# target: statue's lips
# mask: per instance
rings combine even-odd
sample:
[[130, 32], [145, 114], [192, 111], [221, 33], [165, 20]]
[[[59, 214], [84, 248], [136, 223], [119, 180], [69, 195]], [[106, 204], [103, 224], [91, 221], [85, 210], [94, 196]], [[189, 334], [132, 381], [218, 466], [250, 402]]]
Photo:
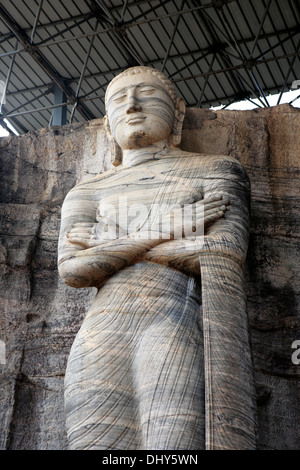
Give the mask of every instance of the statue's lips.
[[142, 115], [133, 115], [126, 120], [126, 124], [132, 125], [134, 124], [138, 124], [145, 120], [146, 118], [147, 117], [141, 114]]

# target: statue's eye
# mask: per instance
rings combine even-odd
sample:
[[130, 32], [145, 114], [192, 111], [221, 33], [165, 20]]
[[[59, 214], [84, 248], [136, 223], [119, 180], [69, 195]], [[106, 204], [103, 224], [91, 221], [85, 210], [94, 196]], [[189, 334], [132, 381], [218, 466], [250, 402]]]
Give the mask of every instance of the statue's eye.
[[126, 96], [127, 95], [121, 95], [117, 96], [117, 97], [113, 99], [113, 102], [118, 103], [120, 103], [125, 100]]
[[145, 95], [152, 95], [155, 91], [155, 89], [153, 88], [143, 88], [140, 90], [140, 94], [141, 93]]

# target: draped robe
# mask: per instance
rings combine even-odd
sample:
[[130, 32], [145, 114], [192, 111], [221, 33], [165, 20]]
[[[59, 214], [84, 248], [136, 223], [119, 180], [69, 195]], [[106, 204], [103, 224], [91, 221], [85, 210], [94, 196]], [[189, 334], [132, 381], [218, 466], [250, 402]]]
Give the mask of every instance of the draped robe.
[[[250, 186], [247, 175], [241, 164], [232, 158], [219, 156], [193, 155], [179, 150], [158, 159], [150, 159], [129, 167], [119, 167], [78, 185], [68, 194], [63, 206], [59, 250], [59, 270], [64, 281], [72, 287], [97, 286], [98, 292], [77, 335], [71, 350], [65, 378], [65, 399], [68, 438], [71, 449], [249, 449], [255, 448], [255, 399], [242, 266], [247, 252]], [[74, 221], [99, 224], [104, 208], [112, 208], [119, 224], [124, 223], [124, 207], [129, 208], [140, 203], [148, 208], [149, 218], [158, 207], [184, 204], [192, 198], [196, 200], [220, 194], [231, 202], [224, 218], [213, 223], [202, 237], [167, 240], [149, 248], [146, 240], [136, 241], [125, 238], [104, 242], [97, 247], [86, 249], [67, 242], [66, 237]], [[148, 221], [140, 219], [140, 227]]]

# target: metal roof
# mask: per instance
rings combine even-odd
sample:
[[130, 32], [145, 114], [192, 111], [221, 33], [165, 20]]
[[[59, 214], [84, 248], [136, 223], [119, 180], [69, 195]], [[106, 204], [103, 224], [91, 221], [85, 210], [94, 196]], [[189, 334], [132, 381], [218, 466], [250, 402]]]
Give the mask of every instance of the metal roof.
[[188, 107], [208, 107], [228, 104], [244, 99], [251, 100], [258, 98], [258, 106], [268, 106], [268, 93], [282, 93], [290, 88], [291, 84], [300, 78], [300, 0], [149, 0], [0, 0], [0, 86], [0, 96], [6, 96], [0, 114], [0, 125], [4, 123], [3, 119], [7, 117], [20, 133], [59, 123], [81, 121], [101, 117], [105, 114], [104, 97], [106, 85], [120, 71], [137, 64], [152, 66], [165, 72], [173, 81]]

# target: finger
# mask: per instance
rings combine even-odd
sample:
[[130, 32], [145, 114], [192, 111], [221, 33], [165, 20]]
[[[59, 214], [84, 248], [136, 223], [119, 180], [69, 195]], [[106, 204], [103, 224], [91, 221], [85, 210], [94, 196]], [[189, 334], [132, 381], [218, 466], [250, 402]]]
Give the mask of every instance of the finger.
[[70, 237], [68, 238], [68, 242], [72, 244], [77, 244], [86, 248], [87, 248], [99, 245], [99, 240], [108, 238], [104, 235], [101, 239], [101, 237], [96, 237], [88, 238], [73, 236], [75, 237]]
[[204, 198], [200, 201], [198, 201], [204, 203], [202, 204], [207, 204], [213, 202], [218, 201], [224, 198], [223, 197], [222, 195], [214, 195], [216, 196], [212, 196], [205, 198]]
[[68, 237], [68, 242], [72, 244], [76, 244], [81, 246], [86, 247], [89, 245], [90, 240], [80, 237]]
[[205, 217], [206, 216], [210, 214], [214, 214], [218, 212], [219, 211], [225, 212], [227, 208], [226, 205], [222, 205], [220, 206], [204, 208], [204, 210], [203, 211], [197, 210], [196, 211], [197, 216], [199, 214], [200, 216], [202, 211]]
[[71, 232], [66, 234], [66, 238], [70, 239], [77, 238], [84, 239], [88, 239], [92, 236], [90, 234], [84, 233], [73, 233]]
[[220, 211], [216, 213], [208, 216], [207, 218], [205, 217], [204, 221], [204, 225], [206, 225], [223, 217], [224, 216], [224, 212]]
[[203, 207], [211, 206], [215, 206], [224, 204], [228, 205], [229, 204], [229, 200], [226, 198], [220, 198], [220, 199], [212, 201], [206, 201], [203, 205], [205, 206]]
[[210, 221], [218, 219], [221, 217], [224, 217], [225, 212], [223, 211], [212, 210], [204, 215], [202, 214], [197, 215], [194, 220], [196, 221], [197, 225], [203, 224], [204, 223], [205, 224]]
[[76, 228], [72, 229], [67, 233], [75, 235], [81, 234], [85, 236], [88, 236], [92, 234], [93, 233], [95, 233], [95, 229], [91, 228]]
[[[198, 199], [194, 196], [192, 196], [190, 197], [184, 201], [183, 206], [186, 205], [188, 205], [196, 202], [197, 200]], [[200, 194], [199, 197], [201, 197]]]
[[85, 234], [89, 234], [93, 232], [93, 228], [91, 227], [87, 228], [89, 227], [83, 228], [85, 227], [80, 227], [76, 228], [72, 228], [68, 233], [76, 234], [81, 233]]
[[219, 207], [226, 206], [230, 203], [228, 202], [230, 201], [221, 199], [220, 200], [204, 204], [205, 205], [202, 205], [198, 203], [196, 203], [195, 208], [196, 206], [196, 210], [200, 210], [204, 208], [204, 210], [209, 210], [213, 208], [217, 208]]
[[203, 199], [203, 200], [198, 202], [199, 206], [202, 202], [202, 204], [204, 207], [209, 206], [214, 206], [222, 204], [228, 205], [230, 202], [228, 198], [226, 197], [221, 196], [221, 197], [210, 199]]
[[92, 222], [75, 222], [71, 224], [74, 227], [80, 226], [85, 227], [92, 226], [96, 224], [98, 222], [94, 221], [95, 222], [90, 221]]
[[71, 234], [66, 236], [68, 240], [73, 239], [83, 239], [88, 240], [92, 237], [90, 235], [80, 234]]

